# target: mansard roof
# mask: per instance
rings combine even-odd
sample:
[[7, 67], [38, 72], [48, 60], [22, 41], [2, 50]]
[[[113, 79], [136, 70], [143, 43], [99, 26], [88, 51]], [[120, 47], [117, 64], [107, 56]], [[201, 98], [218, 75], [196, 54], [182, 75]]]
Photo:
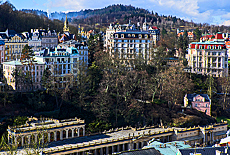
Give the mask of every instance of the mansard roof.
[[195, 94], [187, 94], [187, 98], [189, 101], [193, 101], [193, 98], [198, 96], [199, 95], [205, 98], [205, 101], [210, 101], [210, 99], [208, 95], [206, 94], [199, 94], [193, 93]]

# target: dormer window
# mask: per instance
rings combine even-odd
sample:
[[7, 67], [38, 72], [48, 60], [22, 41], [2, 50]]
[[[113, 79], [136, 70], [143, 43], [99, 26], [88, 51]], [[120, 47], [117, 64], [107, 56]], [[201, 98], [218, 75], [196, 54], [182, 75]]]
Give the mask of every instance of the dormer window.
[[199, 45], [199, 49], [202, 49], [202, 45]]
[[128, 34], [128, 37], [131, 37], [131, 34]]
[[211, 49], [211, 46], [209, 44], [208, 49]]
[[146, 33], [145, 36], [146, 40], [148, 37], [148, 35]]
[[132, 34], [132, 37], [135, 37], [135, 34]]
[[118, 34], [115, 34], [115, 38], [118, 38]]
[[222, 47], [220, 46], [218, 46], [218, 49], [222, 49]]
[[124, 34], [121, 34], [121, 38], [124, 38]]
[[142, 38], [142, 36], [143, 35], [139, 34], [139, 38]]

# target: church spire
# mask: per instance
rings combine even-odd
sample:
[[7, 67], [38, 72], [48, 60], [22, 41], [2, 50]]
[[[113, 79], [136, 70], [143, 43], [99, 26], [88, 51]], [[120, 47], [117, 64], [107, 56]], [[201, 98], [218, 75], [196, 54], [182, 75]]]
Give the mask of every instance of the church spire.
[[68, 22], [67, 15], [66, 13], [66, 18], [64, 23], [63, 32], [69, 32]]

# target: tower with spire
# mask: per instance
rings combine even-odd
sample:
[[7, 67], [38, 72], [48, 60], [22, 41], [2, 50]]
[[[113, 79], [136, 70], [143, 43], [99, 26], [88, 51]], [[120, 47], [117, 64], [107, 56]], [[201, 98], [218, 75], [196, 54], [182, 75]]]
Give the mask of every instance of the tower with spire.
[[68, 23], [67, 15], [66, 13], [66, 18], [64, 24], [63, 31], [65, 34], [69, 34], [69, 30]]

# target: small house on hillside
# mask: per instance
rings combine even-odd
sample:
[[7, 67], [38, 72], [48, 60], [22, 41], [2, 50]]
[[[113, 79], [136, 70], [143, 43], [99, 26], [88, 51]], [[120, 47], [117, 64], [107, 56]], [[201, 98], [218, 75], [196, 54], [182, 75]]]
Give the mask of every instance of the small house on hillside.
[[211, 100], [207, 94], [197, 94], [193, 93], [195, 94], [186, 94], [184, 98], [184, 106], [186, 107], [191, 106], [193, 108], [203, 112], [207, 115], [211, 116]]

